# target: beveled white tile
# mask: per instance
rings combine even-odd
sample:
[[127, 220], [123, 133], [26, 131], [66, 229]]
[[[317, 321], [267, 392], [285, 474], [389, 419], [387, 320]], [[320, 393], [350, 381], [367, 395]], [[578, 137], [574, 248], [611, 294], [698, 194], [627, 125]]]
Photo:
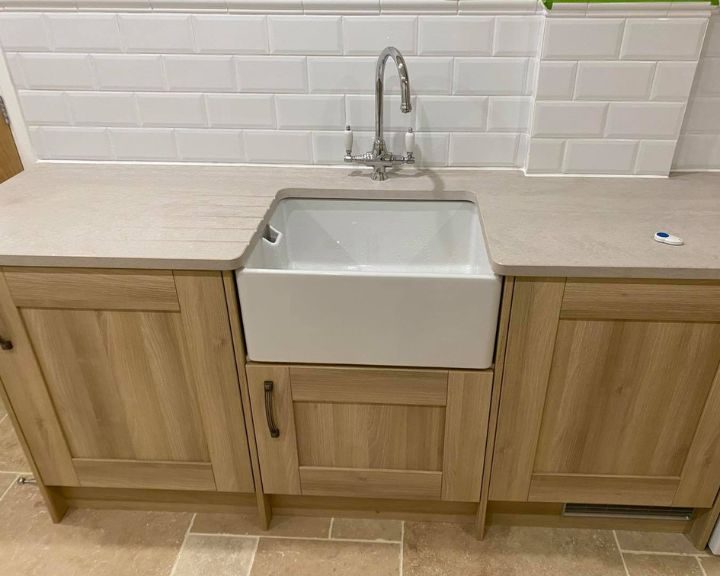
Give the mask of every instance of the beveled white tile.
[[5, 56], [11, 79], [16, 89], [25, 88], [27, 87], [23, 70], [22, 72], [21, 58], [22, 58], [21, 54], [7, 52]]
[[544, 101], [535, 103], [531, 135], [536, 136], [562, 137], [567, 136], [602, 136], [607, 107], [607, 103], [559, 102]]
[[494, 18], [488, 17], [466, 16], [462, 17], [452, 16], [420, 16], [418, 20], [418, 53], [423, 54], [456, 55], [491, 55], [493, 47], [493, 38]]
[[488, 122], [488, 132], [526, 132], [529, 126], [529, 119], [532, 102], [532, 98], [526, 97], [491, 97], [489, 101]]
[[176, 129], [175, 134], [180, 159], [187, 161], [222, 162], [244, 162], [244, 144], [240, 130], [196, 129]]
[[238, 87], [240, 91], [249, 92], [303, 92], [307, 91], [306, 61], [305, 57], [282, 57], [278, 56], [252, 57], [235, 57]]
[[575, 91], [575, 99], [600, 101], [611, 100], [647, 100], [649, 97], [656, 66], [654, 62], [579, 62], [578, 67]]
[[495, 20], [493, 54], [497, 56], [535, 56], [538, 52], [543, 20], [542, 16], [497, 16]]
[[[308, 83], [310, 92], [343, 93], [374, 93], [374, 78], [376, 62], [376, 58], [354, 57], [308, 57], [307, 61], [308, 71]], [[411, 81], [414, 82], [414, 75]]]
[[541, 61], [539, 64], [539, 69], [536, 93], [537, 99], [571, 100], [573, 96], [576, 78], [577, 66], [577, 62], [555, 61]]
[[[445, 133], [427, 132], [417, 132], [415, 139], [415, 152], [416, 162], [418, 166], [446, 166], [449, 162], [449, 134]], [[405, 132], [395, 132], [389, 140], [390, 148], [396, 153], [405, 154], [406, 152], [404, 145]]]
[[254, 131], [250, 130], [243, 133], [247, 161], [252, 162], [283, 163], [292, 163], [309, 164], [313, 163], [311, 133], [307, 131]]
[[[449, 57], [411, 57], [406, 59], [410, 73], [412, 93], [417, 95], [428, 94], [450, 94], [452, 89], [452, 73], [453, 59]], [[399, 79], [397, 73], [387, 72], [385, 80], [385, 93], [400, 93]]]
[[207, 94], [206, 102], [209, 118], [209, 122], [212, 127], [268, 128], [275, 128], [275, 107], [272, 95], [228, 94]]
[[696, 72], [696, 62], [658, 62], [652, 89], [651, 96], [653, 100], [666, 101], [683, 101], [687, 100], [692, 88]]
[[345, 97], [341, 95], [279, 95], [275, 97], [277, 116], [277, 124], [279, 129], [299, 129], [304, 128], [321, 130], [332, 129], [342, 130], [345, 125]]
[[624, 138], [653, 138], [674, 139], [678, 137], [682, 124], [685, 107], [684, 103], [659, 103], [655, 102], [631, 103], [613, 103], [609, 105], [605, 135], [609, 137]]
[[524, 58], [456, 58], [454, 71], [453, 92], [457, 94], [508, 95], [525, 95], [527, 82], [528, 59]]
[[64, 92], [46, 91], [25, 91], [21, 90], [17, 92], [24, 119], [29, 124], [37, 125], [48, 124], [71, 124], [71, 119]]
[[163, 56], [168, 87], [172, 91], [219, 92], [231, 92], [236, 90], [235, 73], [232, 57], [228, 56], [180, 56]]
[[483, 97], [466, 97], [460, 98], [452, 96], [418, 96], [416, 118], [417, 126], [419, 131], [482, 131], [486, 129], [487, 121], [488, 99]]
[[673, 169], [693, 170], [716, 169], [720, 164], [720, 135], [716, 134], [684, 134], [679, 139]]
[[563, 170], [568, 173], [601, 174], [629, 174], [633, 172], [638, 142], [630, 140], [616, 140], [602, 139], [590, 140], [572, 139], [567, 141], [565, 154]]
[[674, 60], [695, 60], [699, 57], [707, 24], [707, 18], [644, 19], [628, 19], [623, 40], [621, 56], [623, 59]]
[[341, 20], [339, 16], [270, 16], [268, 20], [270, 45], [270, 51], [274, 54], [342, 54], [341, 28]]
[[449, 163], [453, 166], [517, 166], [517, 153], [519, 141], [519, 134], [495, 134], [491, 133], [477, 134], [470, 134], [452, 133], [450, 137], [450, 150]]
[[713, 97], [695, 97], [690, 99], [685, 117], [684, 132], [708, 132], [716, 134], [720, 134], [720, 99]]
[[199, 53], [247, 54], [263, 54], [268, 52], [268, 36], [265, 16], [257, 15], [244, 15], [225, 14], [221, 15], [192, 15], [192, 25], [196, 46]]
[[616, 59], [619, 53], [625, 21], [622, 19], [550, 18], [545, 21], [545, 29], [542, 54], [545, 59], [573, 60], [592, 59]]
[[92, 64], [96, 75], [98, 88], [104, 90], [157, 91], [166, 89], [163, 77], [163, 67], [161, 55], [127, 55], [103, 54], [91, 56]]
[[193, 38], [189, 15], [159, 14], [122, 14], [118, 16], [122, 37], [128, 52], [150, 52], [154, 53], [175, 52], [193, 52]]
[[344, 0], [340, 3], [335, 0], [303, 0], [303, 7], [305, 14], [311, 14], [315, 13], [324, 14], [376, 14], [380, 12], [380, 0]]
[[143, 125], [176, 127], [183, 126], [207, 126], [206, 113], [202, 95], [196, 94], [172, 94], [144, 93], [136, 96], [141, 118]]
[[696, 91], [698, 95], [707, 96], [720, 96], [720, 57], [704, 57], [700, 62], [697, 68], [697, 86]]
[[414, 14], [425, 13], [457, 13], [458, 0], [380, 0], [381, 12], [386, 13], [410, 13]]
[[55, 51], [71, 51], [88, 53], [95, 52], [119, 52], [122, 48], [120, 33], [116, 16], [109, 14], [93, 14], [60, 13], [46, 15]]
[[154, 12], [210, 12], [227, 13], [227, 4], [225, 0], [150, 0], [152, 8]]
[[46, 51], [51, 49], [50, 39], [42, 14], [14, 13], [1, 13], [0, 18], [0, 45], [6, 50], [37, 51]]
[[[346, 95], [346, 123], [351, 125], [354, 130], [373, 130], [375, 125], [375, 97], [370, 95]], [[417, 107], [416, 98], [412, 98], [413, 110], [409, 113], [402, 113], [400, 109], [401, 97], [397, 95], [385, 96], [384, 105], [384, 127], [391, 131], [405, 131], [409, 128], [414, 128]]]
[[89, 56], [76, 54], [40, 54], [24, 53], [19, 58], [24, 76], [26, 87], [34, 89], [62, 89], [75, 90], [90, 89], [94, 87], [94, 79]]
[[111, 126], [124, 125], [138, 125], [139, 120], [134, 98], [131, 93], [87, 92], [69, 92], [67, 98], [74, 123], [81, 125]]
[[37, 127], [34, 134], [41, 139], [41, 145], [44, 159], [63, 160], [109, 160], [114, 158], [106, 128], [53, 127]]
[[566, 139], [554, 139], [530, 138], [526, 165], [526, 169], [528, 173], [558, 174], [562, 172], [562, 168]]
[[127, 161], [135, 160], [144, 161], [166, 161], [177, 160], [177, 153], [173, 129], [133, 128], [110, 128], [108, 131], [116, 159]]
[[645, 175], [658, 175], [667, 176], [671, 170], [676, 144], [676, 140], [650, 140], [640, 142], [635, 165], [634, 173]]
[[509, 13], [518, 14], [535, 14], [538, 10], [538, 5], [537, 0], [458, 0], [458, 13], [463, 14], [485, 13], [492, 14], [505, 14]]
[[397, 48], [406, 56], [417, 52], [417, 21], [416, 17], [394, 16], [345, 16], [343, 20], [343, 38], [344, 54], [361, 55], [368, 54], [377, 55], [387, 46], [393, 46]]
[[303, 0], [227, 0], [228, 9], [231, 13], [235, 12], [240, 13], [258, 13], [262, 14], [279, 13], [297, 13], [301, 14], [303, 11]]

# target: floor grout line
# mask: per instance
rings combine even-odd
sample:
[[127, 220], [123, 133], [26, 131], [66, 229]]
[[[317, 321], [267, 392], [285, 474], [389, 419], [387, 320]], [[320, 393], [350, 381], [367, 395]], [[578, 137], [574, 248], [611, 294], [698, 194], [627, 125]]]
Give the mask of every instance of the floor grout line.
[[[223, 537], [246, 538], [260, 538], [275, 539], [298, 540], [318, 541], [327, 542], [329, 538], [325, 537], [287, 536], [269, 535], [220, 533], [211, 533], [193, 532], [192, 535]], [[367, 539], [335, 538], [331, 542], [343, 542], [364, 543], [394, 545], [400, 544], [403, 542], [394, 540]]]
[[694, 557], [705, 557], [708, 555], [702, 552], [694, 553], [672, 552], [654, 551], [626, 550], [620, 549], [620, 552], [624, 554], [637, 555], [646, 555], [669, 556]]
[[259, 545], [260, 537], [258, 536], [259, 537], [255, 537], [255, 544], [247, 572], [245, 576], [250, 576], [251, 573], [254, 565], [254, 563]]
[[401, 537], [400, 541], [399, 562], [400, 566], [399, 567], [399, 576], [403, 576], [404, 568], [404, 548], [405, 526], [405, 522], [404, 519], [401, 523]]
[[704, 576], [708, 576], [706, 571], [701, 561], [700, 556], [695, 556], [701, 571], [701, 574]]
[[15, 476], [12, 481], [4, 491], [0, 495], [0, 501], [2, 501], [5, 496], [10, 490], [17, 482], [19, 475], [15, 475]]
[[624, 555], [620, 546], [618, 537], [617, 536], [616, 530], [612, 531], [616, 545], [616, 547], [621, 558], [621, 559], [624, 569], [626, 576], [630, 576], [630, 574], [625, 560]]
[[334, 518], [333, 516], [330, 520], [329, 528], [328, 533], [328, 539], [332, 539], [332, 533], [334, 522]]
[[196, 515], [194, 512], [191, 519], [186, 531], [182, 542], [177, 554], [170, 573], [170, 576], [173, 576], [177, 567], [182, 552], [185, 546], [195, 521]]
[[8, 417], [8, 413], [5, 413], [2, 417], [1, 419], [0, 417], [0, 424], [2, 424], [4, 420]]

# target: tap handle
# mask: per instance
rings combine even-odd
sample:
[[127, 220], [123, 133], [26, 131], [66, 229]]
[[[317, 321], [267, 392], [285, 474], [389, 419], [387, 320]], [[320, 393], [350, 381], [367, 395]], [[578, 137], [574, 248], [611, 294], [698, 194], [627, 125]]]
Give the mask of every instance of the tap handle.
[[344, 141], [346, 153], [347, 155], [351, 155], [353, 146], [353, 132], [350, 125], [347, 125], [345, 129], [344, 136]]
[[409, 128], [405, 135], [405, 146], [407, 155], [410, 156], [414, 155], [415, 147], [415, 134], [412, 128]]

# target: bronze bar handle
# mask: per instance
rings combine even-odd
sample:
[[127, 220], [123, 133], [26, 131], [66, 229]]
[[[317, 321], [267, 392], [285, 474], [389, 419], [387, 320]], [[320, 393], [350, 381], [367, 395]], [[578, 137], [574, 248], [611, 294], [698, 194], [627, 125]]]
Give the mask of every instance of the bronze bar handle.
[[8, 351], [13, 350], [14, 346], [12, 341], [8, 339], [7, 340], [0, 336], [0, 348], [4, 351]]
[[273, 412], [273, 397], [272, 395], [274, 387], [274, 383], [271, 381], [264, 381], [265, 401], [265, 410], [268, 427], [272, 438], [277, 438], [280, 436], [280, 432], [274, 421]]

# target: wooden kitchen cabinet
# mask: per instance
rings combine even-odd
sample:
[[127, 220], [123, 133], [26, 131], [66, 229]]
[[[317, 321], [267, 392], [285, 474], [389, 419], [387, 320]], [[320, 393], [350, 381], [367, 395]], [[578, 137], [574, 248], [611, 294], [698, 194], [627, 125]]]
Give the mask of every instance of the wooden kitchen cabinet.
[[7, 349], [0, 351], [0, 377], [20, 430], [45, 486], [139, 488], [253, 493], [254, 486], [223, 282], [221, 273], [149, 271], [6, 268], [0, 274], [0, 333]]
[[720, 483], [720, 284], [712, 282], [518, 278], [514, 286], [489, 496], [491, 500], [646, 505], [712, 508]]
[[480, 498], [492, 382], [492, 371], [461, 371], [248, 364], [247, 373], [264, 493], [277, 494], [435, 500], [477, 502]]

